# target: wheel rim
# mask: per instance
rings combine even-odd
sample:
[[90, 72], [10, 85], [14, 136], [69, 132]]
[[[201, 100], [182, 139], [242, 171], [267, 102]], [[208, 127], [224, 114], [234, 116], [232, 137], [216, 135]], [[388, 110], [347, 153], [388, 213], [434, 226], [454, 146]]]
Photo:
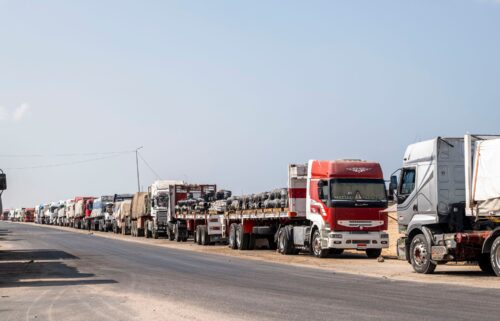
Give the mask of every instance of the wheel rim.
[[495, 251], [494, 256], [495, 254], [494, 261], [496, 266], [499, 267], [500, 265], [500, 246], [498, 246]]
[[314, 237], [313, 244], [313, 250], [316, 255], [318, 255], [320, 254], [322, 249], [321, 248], [321, 244], [320, 239], [318, 234], [316, 233]]
[[240, 240], [241, 232], [238, 228], [236, 231], [236, 244], [238, 248], [239, 248], [241, 244]]
[[420, 242], [415, 245], [413, 253], [414, 261], [416, 265], [421, 266], [425, 265], [426, 264], [428, 260], [427, 255], [428, 257], [428, 252], [426, 246], [421, 242]]

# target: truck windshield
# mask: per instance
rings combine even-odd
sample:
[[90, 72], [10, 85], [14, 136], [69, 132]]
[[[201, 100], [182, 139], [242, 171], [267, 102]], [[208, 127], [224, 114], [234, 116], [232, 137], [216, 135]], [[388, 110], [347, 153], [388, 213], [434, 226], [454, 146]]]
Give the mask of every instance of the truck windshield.
[[161, 207], [164, 208], [168, 207], [168, 205], [169, 199], [167, 195], [159, 195], [156, 199], [156, 201], [157, 207]]
[[337, 201], [360, 202], [387, 202], [387, 198], [385, 186], [385, 182], [383, 180], [365, 179], [333, 179], [331, 182], [331, 198], [333, 202]]

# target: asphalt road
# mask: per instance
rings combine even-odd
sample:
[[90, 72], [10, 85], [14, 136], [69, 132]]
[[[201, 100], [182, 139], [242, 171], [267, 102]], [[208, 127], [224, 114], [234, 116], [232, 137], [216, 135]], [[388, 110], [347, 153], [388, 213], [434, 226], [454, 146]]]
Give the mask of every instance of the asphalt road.
[[191, 319], [264, 320], [455, 320], [498, 320], [500, 313], [498, 302], [500, 291], [465, 287], [394, 281], [335, 273], [322, 270], [262, 262], [152, 246], [40, 227], [0, 222], [0, 246], [6, 241], [15, 247], [7, 250], [0, 247], [0, 320], [133, 320], [144, 319], [167, 320]]

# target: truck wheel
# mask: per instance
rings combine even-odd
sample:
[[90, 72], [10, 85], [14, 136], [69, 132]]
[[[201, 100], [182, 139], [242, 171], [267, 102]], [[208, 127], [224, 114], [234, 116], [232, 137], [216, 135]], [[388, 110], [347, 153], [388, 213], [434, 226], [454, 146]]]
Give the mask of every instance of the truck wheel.
[[181, 242], [181, 239], [179, 231], [179, 225], [176, 223], [174, 227], [174, 240], [177, 242]]
[[367, 248], [366, 253], [369, 258], [379, 258], [381, 256], [382, 250], [380, 249], [368, 249]]
[[478, 260], [478, 264], [480, 268], [483, 272], [487, 274], [492, 275], [494, 274], [494, 271], [491, 262], [490, 258], [490, 254], [486, 253], [483, 254], [482, 253]]
[[330, 254], [335, 255], [342, 255], [344, 253], [344, 249], [330, 249]]
[[201, 245], [201, 225], [200, 225], [196, 227], [196, 241], [198, 245]]
[[281, 228], [278, 233], [278, 252], [284, 255], [290, 255], [294, 254], [293, 241], [293, 231], [292, 227], [288, 226], [284, 226], [286, 227]]
[[493, 243], [491, 248], [490, 257], [491, 264], [493, 271], [497, 277], [500, 277], [500, 236], [498, 236]]
[[229, 236], [229, 248], [234, 250], [237, 249], [236, 234], [237, 224], [233, 223], [230, 225]]
[[320, 258], [325, 258], [327, 257], [329, 253], [328, 249], [323, 249], [321, 245], [321, 237], [320, 230], [316, 229], [313, 235], [312, 241], [311, 245], [313, 254], [317, 257]]
[[426, 274], [432, 274], [435, 270], [436, 264], [431, 261], [430, 245], [423, 234], [418, 234], [412, 239], [410, 247], [410, 257], [411, 263], [414, 269], [417, 273]]
[[249, 235], [244, 233], [243, 228], [244, 227], [240, 224], [237, 224], [236, 229], [236, 239], [237, 249], [240, 250], [245, 251], [243, 250], [248, 250], [249, 236]]
[[200, 228], [201, 245], [205, 246], [209, 245], [209, 237], [207, 231], [207, 227], [205, 225], [201, 225]]

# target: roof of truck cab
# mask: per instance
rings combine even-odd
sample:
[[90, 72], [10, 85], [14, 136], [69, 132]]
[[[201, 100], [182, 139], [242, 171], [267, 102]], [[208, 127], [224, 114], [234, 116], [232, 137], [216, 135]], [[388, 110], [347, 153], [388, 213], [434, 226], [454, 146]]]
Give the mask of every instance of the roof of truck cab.
[[463, 141], [464, 137], [437, 137], [435, 138], [415, 143], [408, 146], [405, 152], [403, 162], [404, 160], [404, 164], [409, 164], [421, 162], [430, 161], [437, 157], [438, 150], [437, 152], [438, 141], [440, 140], [448, 142], [451, 141]]
[[343, 160], [328, 161], [322, 160], [314, 160], [310, 161], [311, 171], [312, 178], [360, 178], [379, 179], [383, 179], [383, 173], [379, 162], [359, 160]]
[[186, 182], [181, 180], [156, 180], [152, 185], [152, 187], [154, 187], [157, 189], [166, 189], [170, 187], [170, 186], [179, 185], [186, 185]]

